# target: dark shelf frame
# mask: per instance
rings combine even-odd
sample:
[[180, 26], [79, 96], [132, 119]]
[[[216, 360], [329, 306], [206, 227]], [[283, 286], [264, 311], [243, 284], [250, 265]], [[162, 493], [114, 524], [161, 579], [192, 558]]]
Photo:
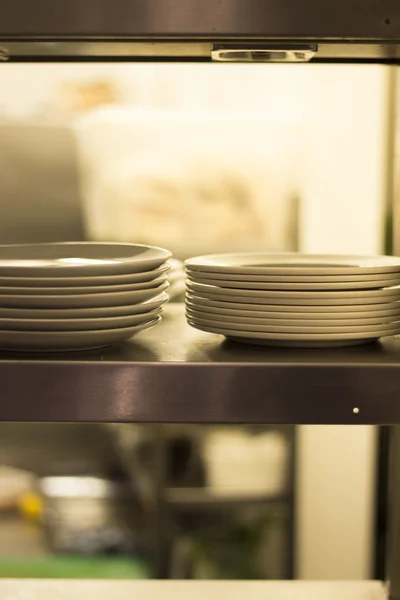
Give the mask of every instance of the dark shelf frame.
[[188, 0], [182, 3], [177, 0], [85, 0], [84, 4], [79, 0], [43, 0], [33, 9], [30, 0], [13, 0], [2, 16], [0, 24], [0, 59], [50, 61], [111, 59], [118, 60], [211, 60], [211, 45], [228, 45], [240, 42], [244, 48], [264, 43], [268, 49], [273, 44], [301, 47], [305, 45], [317, 46], [316, 61], [398, 63], [400, 58], [397, 45], [400, 38], [400, 8], [397, 0], [339, 0], [324, 3], [322, 11], [320, 0], [289, 0], [283, 4], [274, 0]]

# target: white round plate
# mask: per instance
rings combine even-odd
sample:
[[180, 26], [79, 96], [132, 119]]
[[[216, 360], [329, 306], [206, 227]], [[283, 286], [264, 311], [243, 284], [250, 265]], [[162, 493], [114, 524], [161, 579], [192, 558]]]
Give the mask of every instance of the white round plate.
[[288, 324], [290, 325], [281, 324], [277, 325], [250, 323], [238, 319], [226, 321], [208, 316], [203, 317], [191, 311], [186, 311], [187, 319], [196, 324], [205, 325], [209, 325], [216, 328], [228, 328], [232, 327], [241, 331], [246, 331], [272, 333], [282, 333], [295, 334], [299, 333], [310, 334], [332, 334], [363, 333], [366, 331], [380, 334], [388, 329], [397, 327], [400, 334], [400, 322], [385, 323], [381, 324], [359, 325], [349, 326], [342, 324], [338, 326], [303, 326], [296, 324]]
[[144, 323], [134, 326], [109, 330], [89, 331], [59, 331], [55, 332], [23, 331], [0, 331], [0, 348], [4, 350], [33, 351], [67, 351], [88, 349], [92, 349], [106, 346], [116, 342], [120, 342], [128, 339], [139, 332], [148, 329], [161, 321], [161, 316], [157, 317]]
[[318, 305], [295, 305], [273, 304], [263, 304], [259, 301], [253, 302], [244, 301], [232, 302], [229, 301], [202, 297], [195, 294], [186, 292], [186, 302], [191, 302], [198, 307], [203, 306], [233, 310], [258, 311], [264, 314], [267, 312], [272, 314], [293, 313], [304, 313], [308, 316], [319, 312], [324, 318], [336, 313], [346, 313], [371, 314], [378, 311], [381, 315], [383, 311], [393, 311], [397, 312], [400, 308], [400, 303], [391, 301], [387, 302], [371, 304], [331, 305], [320, 306]]
[[385, 273], [371, 274], [363, 272], [359, 275], [326, 275], [322, 273], [318, 275], [283, 275], [277, 274], [273, 275], [267, 274], [263, 275], [241, 274], [237, 274], [229, 272], [211, 272], [203, 270], [186, 267], [186, 273], [188, 277], [195, 280], [200, 277], [212, 280], [221, 279], [225, 281], [239, 282], [244, 281], [248, 282], [301, 283], [346, 283], [375, 281], [384, 278], [394, 283], [389, 284], [394, 286], [400, 278], [400, 273]]
[[[400, 316], [400, 303], [393, 304], [393, 308], [378, 308], [375, 310], [365, 310], [363, 306], [356, 306], [356, 311], [352, 310], [346, 311], [315, 311], [313, 306], [311, 310], [303, 311], [298, 311], [297, 307], [288, 307], [290, 311], [282, 310], [283, 306], [276, 306], [266, 307], [265, 310], [261, 306], [257, 311], [258, 305], [251, 305], [249, 309], [244, 304], [245, 308], [234, 308], [241, 304], [228, 303], [231, 308], [227, 308], [227, 303], [221, 302], [217, 304], [224, 305], [217, 307], [206, 304], [201, 304], [187, 296], [186, 301], [186, 306], [191, 309], [216, 315], [223, 315], [231, 317], [242, 317], [246, 318], [299, 320], [324, 320], [345, 321], [349, 319], [358, 319], [368, 320], [380, 318], [390, 319], [394, 317]], [[368, 309], [382, 306], [380, 305], [368, 305]], [[345, 309], [348, 307], [341, 307]]]
[[126, 292], [145, 290], [150, 290], [168, 281], [168, 275], [164, 274], [151, 281], [130, 284], [120, 285], [94, 286], [80, 287], [0, 287], [0, 296], [7, 295], [53, 295], [66, 296], [70, 295]]
[[0, 286], [19, 287], [82, 287], [99, 286], [122, 285], [143, 283], [153, 281], [160, 276], [169, 273], [170, 267], [169, 263], [165, 263], [156, 269], [142, 272], [122, 275], [110, 275], [90, 277], [32, 277], [0, 277]]
[[199, 270], [222, 273], [227, 271], [235, 274], [270, 275], [317, 275], [321, 274], [328, 275], [359, 275], [364, 272], [369, 274], [376, 273], [400, 273], [400, 258], [387, 256], [370, 257], [349, 255], [326, 255], [291, 253], [237, 253], [233, 254], [206, 255], [189, 259], [185, 262], [186, 266], [193, 270]]
[[153, 319], [158, 316], [162, 311], [161, 307], [149, 312], [138, 315], [133, 315], [99, 318], [75, 319], [6, 319], [0, 318], [0, 330], [35, 331], [45, 332], [46, 331], [54, 332], [63, 331], [98, 331], [106, 329], [110, 330], [135, 326]]
[[165, 249], [145, 245], [116, 243], [67, 242], [61, 243], [4, 245], [0, 246], [0, 276], [9, 277], [33, 277], [102, 276], [138, 273], [158, 268], [171, 257], [171, 253]]
[[[307, 317], [304, 313], [300, 313], [300, 317], [292, 317], [291, 313], [282, 313], [283, 315], [272, 317], [270, 314], [265, 317], [250, 316], [240, 314], [247, 311], [233, 311], [233, 314], [223, 312], [219, 312], [215, 309], [208, 310], [205, 308], [199, 310], [187, 303], [186, 308], [187, 314], [193, 317], [201, 319], [218, 320], [218, 321], [233, 324], [242, 323], [246, 324], [297, 327], [299, 326], [312, 328], [319, 327], [331, 327], [340, 328], [350, 326], [365, 326], [385, 324], [400, 321], [400, 311], [393, 316], [386, 316], [366, 318], [315, 318], [311, 315]], [[289, 314], [290, 317], [285, 316]]]
[[154, 298], [170, 287], [167, 281], [156, 288], [148, 290], [141, 290], [129, 292], [122, 292], [91, 294], [69, 295], [66, 296], [48, 295], [35, 296], [31, 295], [0, 295], [0, 308], [6, 307], [15, 308], [65, 308], [83, 308], [104, 307], [117, 306], [140, 303], [148, 299]]
[[352, 342], [364, 340], [373, 340], [392, 335], [398, 334], [400, 330], [398, 326], [381, 330], [378, 335], [373, 329], [359, 333], [316, 334], [274, 333], [245, 331], [235, 328], [228, 328], [216, 327], [200, 324], [188, 319], [190, 325], [200, 330], [221, 335], [230, 338], [235, 338], [239, 341], [254, 340], [262, 340], [271, 344], [277, 342], [281, 346], [283, 341], [287, 345], [317, 347], [319, 346], [330, 347], [334, 341], [334, 346], [343, 345], [336, 342]]
[[267, 282], [231, 281], [220, 278], [216, 279], [190, 275], [188, 281], [195, 283], [212, 285], [237, 290], [249, 289], [260, 290], [272, 290], [305, 291], [314, 290], [318, 291], [335, 290], [344, 290], [348, 291], [355, 290], [366, 290], [379, 289], [400, 284], [400, 279], [397, 275], [395, 278], [376, 278], [375, 280], [352, 282], [335, 282], [337, 283], [327, 282], [311, 283], [305, 282], [301, 283], [283, 282]]
[[0, 318], [7, 319], [69, 319], [73, 320], [78, 319], [85, 319], [106, 318], [122, 316], [142, 315], [150, 312], [166, 304], [169, 298], [167, 294], [164, 292], [151, 299], [135, 305], [130, 304], [118, 306], [83, 308], [61, 308], [51, 309], [29, 308], [0, 308]]
[[224, 289], [208, 285], [187, 282], [187, 289], [190, 291], [207, 298], [236, 302], [255, 303], [263, 304], [267, 305], [268, 303], [294, 305], [336, 305], [384, 303], [386, 301], [396, 301], [400, 300], [400, 287], [394, 288], [385, 288], [381, 290], [347, 291], [329, 291], [325, 292], [317, 291], [304, 292], [284, 291], [233, 290], [226, 288]]

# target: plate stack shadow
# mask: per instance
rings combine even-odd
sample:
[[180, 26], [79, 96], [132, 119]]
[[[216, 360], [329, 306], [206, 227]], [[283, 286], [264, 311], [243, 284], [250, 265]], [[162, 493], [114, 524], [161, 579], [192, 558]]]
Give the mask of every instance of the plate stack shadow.
[[168, 301], [168, 276], [170, 252], [161, 248], [132, 244], [70, 242], [66, 243], [32, 244], [0, 246], [0, 348], [4, 350], [37, 351], [59, 351], [97, 348], [125, 340], [140, 332], [160, 323], [163, 305]]
[[190, 325], [201, 330], [222, 335], [240, 342], [281, 346], [316, 347], [329, 347], [353, 345], [370, 342], [385, 336], [400, 334], [400, 258], [387, 256], [376, 257], [333, 255], [247, 253], [241, 254], [210, 255], [193, 258], [186, 261], [186, 316]]

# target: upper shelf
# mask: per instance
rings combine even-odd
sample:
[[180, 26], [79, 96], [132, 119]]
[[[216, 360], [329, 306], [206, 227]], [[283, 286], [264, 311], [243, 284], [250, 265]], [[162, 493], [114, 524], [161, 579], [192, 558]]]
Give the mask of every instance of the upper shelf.
[[182, 3], [175, 0], [73, 0], [64, 1], [42, 0], [38, 5], [27, 0], [12, 0], [2, 14], [0, 22], [0, 57], [18, 60], [61, 60], [66, 59], [93, 60], [97, 58], [107, 58], [137, 60], [210, 60], [212, 45], [239, 42], [247, 49], [254, 41], [263, 43], [314, 44], [318, 46], [314, 60], [397, 62], [399, 55], [397, 44], [400, 39], [400, 5], [398, 0], [336, 0], [324, 3], [321, 10], [321, 0], [289, 0], [282, 2], [271, 0], [186, 0]]
[[400, 38], [400, 9], [398, 0], [338, 0], [324, 3], [323, 11], [319, 0], [287, 0], [283, 6], [275, 0], [188, 0], [183, 3], [172, 0], [85, 0], [84, 4], [79, 0], [64, 2], [57, 0], [41, 0], [39, 7], [32, 4], [30, 0], [14, 0], [2, 15], [0, 26], [0, 36], [46, 38], [73, 38], [83, 40], [98, 38], [113, 40], [137, 38], [150, 41], [162, 38], [177, 39], [197, 38], [210, 41], [220, 38], [254, 38], [263, 39], [312, 38], [354, 41], [358, 40], [395, 40]]
[[191, 328], [186, 324], [182, 305], [170, 305], [161, 324], [120, 345], [97, 351], [44, 354], [0, 353], [0, 420], [11, 421], [178, 423], [261, 423], [334, 424], [400, 424], [400, 339], [388, 338], [382, 342], [353, 348], [315, 350], [254, 347], [227, 342], [220, 336], [204, 333]]

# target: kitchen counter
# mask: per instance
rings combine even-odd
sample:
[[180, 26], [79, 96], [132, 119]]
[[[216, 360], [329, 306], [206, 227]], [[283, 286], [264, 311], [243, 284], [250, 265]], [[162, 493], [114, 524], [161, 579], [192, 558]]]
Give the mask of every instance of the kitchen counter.
[[354, 582], [326, 582], [322, 581], [312, 582], [301, 581], [243, 582], [144, 581], [136, 582], [131, 581], [49, 580], [6, 580], [0, 580], [0, 600], [79, 600], [83, 598], [90, 600], [187, 600], [219, 600], [222, 596], [234, 600], [378, 600], [387, 598], [384, 585], [376, 581]]

